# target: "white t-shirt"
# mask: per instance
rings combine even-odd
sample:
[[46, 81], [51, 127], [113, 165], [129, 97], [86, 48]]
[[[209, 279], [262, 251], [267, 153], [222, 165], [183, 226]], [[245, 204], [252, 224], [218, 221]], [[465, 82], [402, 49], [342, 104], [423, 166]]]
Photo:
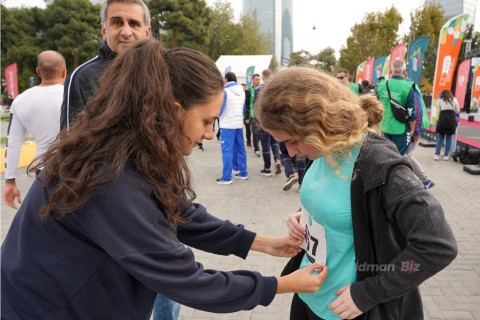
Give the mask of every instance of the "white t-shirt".
[[38, 156], [44, 153], [49, 147], [51, 143], [55, 140], [60, 129], [60, 115], [64, 89], [64, 85], [56, 84], [58, 85], [38, 86], [29, 89], [16, 97], [10, 109], [11, 117], [10, 127], [8, 135], [7, 152], [5, 162], [6, 167], [5, 174], [5, 179], [11, 179], [15, 177], [22, 146], [25, 140], [28, 131], [36, 141], [37, 145], [36, 154]]

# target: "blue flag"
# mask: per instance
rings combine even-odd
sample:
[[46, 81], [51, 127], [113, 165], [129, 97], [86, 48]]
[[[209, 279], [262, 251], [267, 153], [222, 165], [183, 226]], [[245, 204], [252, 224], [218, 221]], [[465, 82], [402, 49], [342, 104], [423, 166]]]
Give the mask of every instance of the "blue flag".
[[431, 37], [420, 37], [410, 44], [409, 43], [407, 58], [408, 58], [407, 65], [407, 77], [414, 81], [418, 85], [420, 85], [420, 80], [421, 72], [423, 67], [424, 57], [426, 51]]
[[382, 55], [375, 58], [373, 70], [373, 75], [371, 85], [373, 86], [377, 85], [379, 76], [382, 76], [384, 64], [387, 57], [386, 55]]
[[247, 88], [250, 88], [252, 82], [252, 78], [254, 73], [255, 66], [251, 66], [247, 68], [246, 73], [246, 84]]

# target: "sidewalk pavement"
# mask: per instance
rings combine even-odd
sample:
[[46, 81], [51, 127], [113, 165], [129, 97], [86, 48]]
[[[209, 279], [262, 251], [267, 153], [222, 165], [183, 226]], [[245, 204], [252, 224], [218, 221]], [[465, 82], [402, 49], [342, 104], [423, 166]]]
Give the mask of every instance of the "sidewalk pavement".
[[[480, 177], [465, 173], [461, 164], [453, 161], [433, 161], [434, 148], [418, 147], [413, 154], [436, 185], [430, 190], [439, 200], [443, 206], [446, 216], [452, 227], [458, 243], [459, 255], [450, 266], [421, 285], [425, 314], [425, 319], [478, 319], [480, 309]], [[204, 152], [195, 149], [188, 160], [193, 176], [194, 188], [198, 196], [196, 201], [204, 205], [212, 214], [235, 223], [243, 224], [252, 231], [267, 235], [285, 235], [287, 230], [285, 221], [289, 214], [294, 212], [300, 207], [298, 188], [297, 184], [286, 192], [281, 189], [286, 180], [284, 173], [271, 177], [265, 177], [258, 174], [264, 165], [262, 159], [255, 157], [251, 148], [247, 149], [247, 159], [249, 174], [249, 180], [234, 180], [232, 185], [217, 185], [214, 180], [221, 175], [221, 157], [219, 140], [204, 141]], [[274, 275], [278, 277], [288, 259], [276, 258], [253, 252], [244, 260], [233, 256], [225, 257], [194, 250], [197, 260], [207, 268], [227, 271], [240, 269], [255, 270], [267, 276]], [[179, 320], [217, 319], [234, 320], [248, 319], [265, 320], [288, 320], [291, 294], [278, 295], [268, 307], [258, 307], [252, 310], [239, 312], [232, 314], [214, 314], [196, 310], [182, 306]], [[2, 205], [1, 222], [2, 242], [16, 211]], [[18, 181], [24, 197], [33, 179], [24, 175], [25, 169], [20, 169]]]

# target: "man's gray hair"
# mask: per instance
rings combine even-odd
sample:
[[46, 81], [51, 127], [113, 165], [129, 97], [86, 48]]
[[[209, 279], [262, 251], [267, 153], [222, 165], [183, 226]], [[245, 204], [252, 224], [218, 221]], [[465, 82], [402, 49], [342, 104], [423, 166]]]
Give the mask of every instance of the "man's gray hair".
[[402, 60], [395, 60], [392, 65], [392, 73], [399, 74], [406, 70], [406, 65], [404, 61]]
[[151, 20], [150, 11], [146, 4], [141, 0], [105, 0], [102, 2], [100, 14], [101, 21], [102, 25], [106, 23], [106, 14], [108, 6], [112, 3], [121, 3], [138, 4], [142, 7], [144, 14], [145, 26], [150, 27]]

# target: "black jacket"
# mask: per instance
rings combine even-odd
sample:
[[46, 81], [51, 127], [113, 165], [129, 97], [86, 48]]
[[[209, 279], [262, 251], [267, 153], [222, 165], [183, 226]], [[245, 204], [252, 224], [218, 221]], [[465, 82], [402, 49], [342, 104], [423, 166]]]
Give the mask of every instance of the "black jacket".
[[[357, 307], [365, 313], [359, 319], [378, 320], [401, 320], [423, 319], [423, 310], [418, 285], [447, 266], [457, 256], [457, 245], [451, 229], [444, 216], [443, 210], [439, 203], [423, 185], [413, 173], [407, 156], [401, 156], [392, 142], [378, 135], [370, 134], [362, 147], [354, 167], [355, 177], [351, 185], [351, 199], [355, 254], [356, 258], [357, 281], [351, 285], [351, 295]], [[301, 254], [291, 260], [282, 274], [289, 273], [299, 266], [303, 254]], [[299, 264], [295, 266], [295, 258]]]
[[175, 301], [193, 308], [220, 313], [251, 309], [258, 305], [268, 305], [275, 297], [277, 282], [276, 277], [264, 277], [256, 271], [236, 270], [225, 272], [208, 269], [195, 260], [194, 253], [186, 245], [208, 252], [223, 255], [234, 255], [245, 258], [255, 237], [254, 233], [247, 230], [242, 226], [221, 220], [209, 214], [203, 206], [195, 203], [181, 214], [187, 222], [175, 229], [169, 224], [159, 203], [153, 199], [151, 187], [128, 165], [124, 173], [115, 181], [107, 185], [87, 202], [85, 206], [66, 216], [60, 221], [50, 216], [43, 221], [38, 217], [38, 212], [50, 195], [51, 190], [44, 188], [41, 181], [43, 174], [34, 182], [13, 221], [2, 246], [1, 261], [1, 319], [149, 319], [157, 292]]
[[61, 108], [60, 129], [71, 126], [77, 114], [84, 109], [88, 99], [92, 96], [97, 87], [98, 81], [108, 63], [114, 59], [117, 55], [108, 46], [105, 41], [98, 51], [98, 55], [76, 68], [68, 77], [65, 83], [64, 90], [64, 96]]

